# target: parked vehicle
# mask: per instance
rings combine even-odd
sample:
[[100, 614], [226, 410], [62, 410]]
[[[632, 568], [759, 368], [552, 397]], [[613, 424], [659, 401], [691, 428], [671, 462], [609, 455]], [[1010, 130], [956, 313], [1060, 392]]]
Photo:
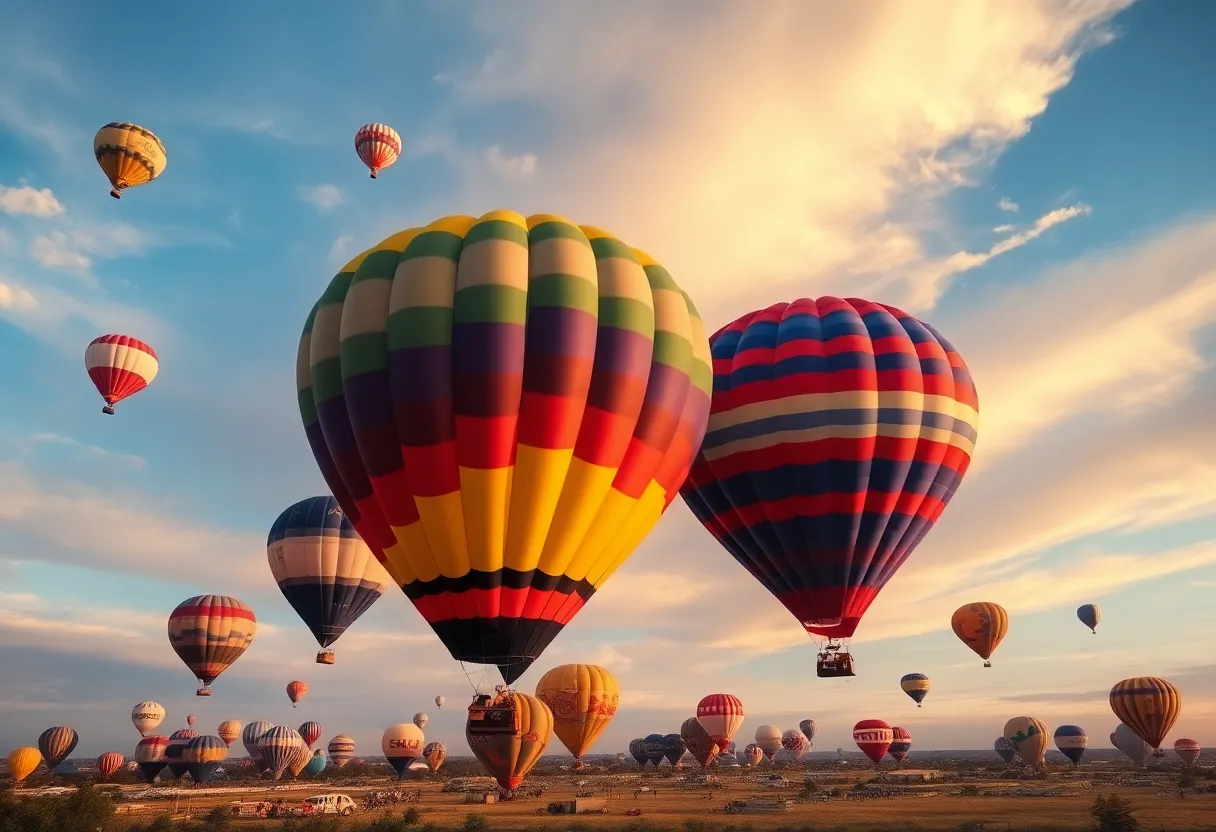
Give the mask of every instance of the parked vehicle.
[[327, 794], [307, 797], [304, 802], [305, 814], [337, 814], [345, 817], [353, 814], [358, 810], [358, 806], [352, 798], [344, 794]]

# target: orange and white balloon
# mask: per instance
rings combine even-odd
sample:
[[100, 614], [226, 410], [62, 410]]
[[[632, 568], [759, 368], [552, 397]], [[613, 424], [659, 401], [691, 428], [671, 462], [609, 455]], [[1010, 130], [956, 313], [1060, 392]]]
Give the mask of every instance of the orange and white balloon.
[[377, 178], [378, 172], [394, 164], [399, 157], [402, 149], [402, 141], [400, 135], [390, 126], [380, 123], [369, 123], [359, 129], [355, 137], [355, 148], [359, 157], [368, 168], [372, 179]]

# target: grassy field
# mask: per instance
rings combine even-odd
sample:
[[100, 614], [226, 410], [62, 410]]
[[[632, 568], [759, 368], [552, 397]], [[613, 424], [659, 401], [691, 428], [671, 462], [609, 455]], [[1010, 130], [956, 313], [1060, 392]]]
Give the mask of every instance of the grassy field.
[[[463, 828], [470, 813], [484, 817], [492, 830], [554, 830], [620, 828], [628, 824], [665, 829], [694, 829], [701, 822], [707, 832], [723, 827], [764, 829], [777, 828], [854, 831], [897, 830], [904, 832], [938, 830], [956, 832], [967, 821], [983, 821], [986, 830], [1091, 830], [1089, 810], [1096, 795], [1110, 790], [1097, 787], [1091, 792], [1059, 797], [973, 797], [944, 795], [903, 796], [858, 800], [834, 799], [824, 802], [795, 802], [791, 812], [766, 814], [724, 814], [724, 802], [751, 797], [793, 796], [792, 790], [781, 793], [736, 780], [717, 790], [711, 802], [703, 794], [657, 784], [657, 793], [634, 798], [631, 785], [625, 785], [622, 797], [609, 799], [609, 814], [551, 817], [542, 811], [549, 802], [574, 799], [575, 787], [567, 782], [549, 782], [544, 797], [487, 805], [465, 804], [462, 793], [440, 793], [438, 785], [423, 785], [419, 822], [449, 828]], [[1152, 788], [1122, 788], [1117, 793], [1131, 800], [1146, 832], [1216, 830], [1216, 795], [1161, 796]], [[226, 806], [237, 797], [230, 794], [209, 796], [202, 790], [189, 800], [179, 800], [177, 809], [197, 817], [216, 806]], [[314, 788], [287, 792], [252, 792], [241, 800], [284, 797], [289, 804], [318, 791]], [[282, 825], [282, 820], [234, 820], [233, 829], [271, 828]], [[366, 823], [375, 813], [362, 813], [348, 824]], [[378, 812], [399, 817], [405, 805]], [[346, 792], [362, 803], [360, 792], [353, 789], [332, 789]], [[625, 816], [626, 810], [642, 809], [641, 817]], [[146, 804], [163, 811], [170, 807], [162, 803]]]

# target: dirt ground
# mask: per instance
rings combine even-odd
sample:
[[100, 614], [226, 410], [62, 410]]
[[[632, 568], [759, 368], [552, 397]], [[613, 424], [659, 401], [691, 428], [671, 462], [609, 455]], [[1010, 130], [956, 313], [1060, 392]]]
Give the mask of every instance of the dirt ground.
[[[657, 792], [634, 798], [631, 782], [621, 785], [621, 797], [608, 799], [609, 813], [581, 815], [576, 820], [585, 827], [619, 826], [629, 819], [624, 812], [636, 808], [642, 809], [641, 822], [679, 830], [686, 819], [696, 818], [712, 826], [734, 824], [758, 828], [810, 826], [827, 830], [957, 830], [966, 820], [984, 821], [992, 831], [1042, 828], [1087, 830], [1093, 827], [1089, 811], [1095, 795], [1108, 790], [1100, 787], [1077, 795], [1056, 797], [968, 797], [943, 794], [816, 802], [795, 801], [790, 812], [759, 814], [724, 814], [724, 802], [752, 797], [792, 796], [798, 790], [773, 791], [749, 782], [725, 781], [710, 802], [702, 791], [687, 791], [657, 783]], [[548, 781], [544, 796], [489, 805], [465, 804], [463, 793], [441, 793], [437, 784], [421, 785], [422, 822], [451, 827], [460, 825], [469, 813], [482, 814], [495, 831], [534, 828], [568, 829], [573, 818], [543, 814], [548, 802], [574, 799], [576, 789], [570, 782]], [[1152, 788], [1121, 788], [1118, 793], [1133, 801], [1134, 809], [1147, 832], [1161, 830], [1216, 831], [1216, 795], [1189, 795], [1181, 801], [1174, 792], [1165, 798]], [[204, 789], [177, 801], [177, 813], [198, 815], [239, 798], [234, 794], [208, 795]], [[286, 791], [251, 790], [242, 800], [279, 799], [292, 803], [319, 791], [316, 786]], [[248, 819], [236, 821], [236, 829], [274, 828], [280, 821]], [[170, 811], [173, 801], [157, 801], [143, 804], [154, 811]], [[335, 792], [347, 793], [362, 804], [361, 791], [356, 788], [333, 788]], [[406, 806], [358, 815], [365, 820], [379, 812], [400, 813]], [[588, 778], [588, 785], [595, 789], [598, 778]], [[409, 789], [419, 788], [419, 784], [407, 783]], [[146, 813], [132, 816], [147, 819]]]

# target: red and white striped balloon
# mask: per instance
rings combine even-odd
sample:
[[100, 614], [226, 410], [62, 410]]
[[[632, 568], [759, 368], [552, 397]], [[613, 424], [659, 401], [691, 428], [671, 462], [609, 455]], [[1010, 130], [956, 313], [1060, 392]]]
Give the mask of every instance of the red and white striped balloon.
[[1196, 762], [1201, 753], [1201, 744], [1195, 740], [1187, 738], [1183, 738], [1177, 740], [1174, 744], [1174, 751], [1186, 766], [1191, 766]]
[[156, 353], [151, 346], [130, 336], [118, 334], [107, 334], [94, 339], [86, 349], [85, 366], [90, 378], [106, 403], [102, 412], [113, 415], [116, 403], [144, 389], [155, 379], [159, 368], [159, 361]]
[[360, 128], [355, 137], [355, 148], [359, 157], [369, 169], [371, 178], [377, 178], [378, 172], [394, 164], [398, 159], [402, 149], [402, 142], [398, 133], [390, 126], [380, 123], [369, 123]]
[[730, 742], [734, 734], [743, 723], [746, 711], [740, 699], [733, 695], [720, 693], [708, 695], [698, 703], [696, 715], [698, 720], [714, 742], [721, 748], [725, 748]]
[[860, 750], [877, 765], [888, 751], [894, 738], [893, 728], [883, 720], [869, 719], [858, 722], [853, 729], [853, 738]]
[[97, 761], [97, 769], [102, 779], [108, 778], [119, 770], [125, 762], [124, 755], [114, 752], [109, 752], [100, 756]]

